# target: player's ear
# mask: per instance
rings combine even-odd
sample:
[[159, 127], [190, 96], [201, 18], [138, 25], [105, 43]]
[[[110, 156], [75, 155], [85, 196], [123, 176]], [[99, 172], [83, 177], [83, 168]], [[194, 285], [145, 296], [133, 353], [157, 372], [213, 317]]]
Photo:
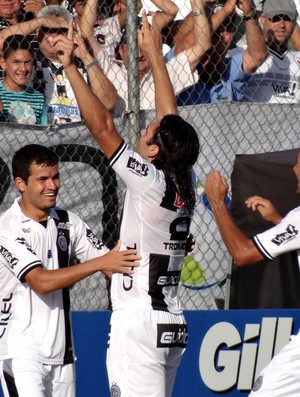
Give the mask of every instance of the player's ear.
[[18, 177], [16, 177], [15, 180], [15, 184], [17, 189], [22, 193], [25, 191], [25, 187], [26, 183], [25, 182], [22, 178]]
[[152, 159], [156, 158], [158, 154], [159, 150], [159, 149], [158, 145], [154, 144], [150, 144], [152, 145], [149, 145], [149, 148], [148, 157]]

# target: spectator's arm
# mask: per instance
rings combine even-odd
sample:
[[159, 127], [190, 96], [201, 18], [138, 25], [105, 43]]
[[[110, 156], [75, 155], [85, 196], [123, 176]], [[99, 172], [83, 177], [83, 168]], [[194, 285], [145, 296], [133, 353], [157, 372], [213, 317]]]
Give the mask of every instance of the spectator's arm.
[[87, 39], [92, 51], [94, 56], [98, 56], [97, 55], [102, 47], [94, 35], [94, 26], [96, 21], [98, 5], [98, 0], [87, 0], [84, 8], [83, 13], [80, 24], [80, 30], [83, 37]]
[[196, 67], [200, 60], [206, 52], [210, 49], [211, 45], [211, 30], [208, 19], [205, 12], [205, 7], [207, 0], [191, 0], [192, 14], [194, 21], [194, 44], [184, 52], [187, 54], [191, 70], [194, 71]]
[[177, 14], [179, 9], [178, 8], [176, 4], [171, 0], [152, 0], [152, 3], [156, 5], [156, 7], [162, 12], [155, 12], [153, 16], [152, 22], [152, 26], [158, 30], [160, 31], [162, 30], [169, 24], [173, 21]]
[[44, 17], [39, 17], [28, 21], [12, 25], [4, 29], [0, 30], [0, 49], [2, 50], [4, 40], [8, 37], [12, 35], [19, 34], [25, 36], [34, 32], [40, 28], [40, 27], [45, 26], [53, 28], [68, 28], [68, 22], [63, 18], [56, 17], [50, 16], [42, 16]]
[[[267, 48], [265, 38], [261, 27], [257, 18], [245, 20], [246, 36], [247, 48], [243, 54], [243, 68], [244, 72], [248, 74], [253, 72], [261, 65], [265, 58], [267, 54]], [[244, 17], [246, 17], [254, 15], [256, 11], [251, 4], [251, 0], [240, 0], [239, 6], [242, 10], [244, 14]]]
[[237, 5], [238, 1], [239, 0], [227, 0], [224, 5], [224, 6], [220, 8], [220, 10], [215, 13], [211, 16], [211, 20], [212, 30], [213, 32], [217, 30], [222, 24], [226, 18], [232, 15], [235, 10], [235, 6]]
[[80, 33], [77, 33], [74, 37], [74, 42], [76, 45], [75, 55], [80, 58], [83, 62], [86, 69], [90, 84], [92, 89], [95, 94], [108, 110], [112, 110], [116, 104], [116, 93], [115, 89], [113, 85], [107, 78], [104, 74], [99, 65], [97, 60], [90, 54]]
[[162, 37], [158, 30], [150, 26], [149, 26], [145, 12], [144, 12], [142, 17], [143, 19], [143, 27], [138, 33], [138, 38], [139, 46], [146, 56], [150, 63], [152, 69], [152, 73], [154, 81], [155, 99], [156, 117], [161, 119], [164, 115], [171, 114], [177, 114], [177, 107], [174, 92], [167, 69], [164, 57], [162, 53]]

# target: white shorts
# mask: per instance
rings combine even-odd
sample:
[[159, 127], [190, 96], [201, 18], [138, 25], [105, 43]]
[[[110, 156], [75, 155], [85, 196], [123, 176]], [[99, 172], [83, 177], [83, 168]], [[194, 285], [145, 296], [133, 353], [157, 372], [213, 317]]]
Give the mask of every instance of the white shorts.
[[292, 336], [291, 341], [274, 356], [270, 363], [261, 373], [255, 382], [249, 397], [293, 397], [300, 396], [300, 334], [296, 336]]
[[175, 315], [167, 312], [148, 310], [118, 310], [112, 313], [111, 322], [110, 337], [106, 360], [111, 396], [134, 397], [148, 396], [155, 397], [171, 397], [175, 376], [187, 343], [187, 329], [185, 320], [183, 315]]
[[0, 373], [1, 381], [4, 397], [12, 397], [16, 396], [21, 397], [75, 397], [75, 368], [74, 364], [60, 365], [47, 365], [34, 361], [21, 358], [0, 361]]

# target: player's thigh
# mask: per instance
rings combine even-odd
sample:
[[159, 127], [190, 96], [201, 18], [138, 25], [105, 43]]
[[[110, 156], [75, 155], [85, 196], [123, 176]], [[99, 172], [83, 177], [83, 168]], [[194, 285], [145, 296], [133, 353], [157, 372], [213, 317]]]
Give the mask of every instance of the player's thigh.
[[172, 387], [178, 366], [185, 348], [181, 346], [177, 346], [179, 330], [181, 336], [183, 324], [185, 330], [185, 322], [183, 316], [175, 316], [166, 312], [137, 310], [135, 311], [117, 311], [113, 313], [111, 321], [111, 327], [109, 348], [107, 352], [107, 369], [111, 388], [120, 389], [123, 396], [139, 396], [143, 394], [150, 395], [154, 397], [165, 397], [166, 391]]
[[47, 392], [47, 397], [75, 397], [76, 393], [75, 368], [74, 364], [69, 364], [63, 365], [52, 366], [51, 375], [47, 380], [46, 386]]
[[1, 376], [1, 380], [3, 387], [4, 396], [15, 397], [13, 396], [24, 397], [45, 397], [45, 382], [44, 382], [46, 375], [41, 364], [35, 361], [24, 359], [10, 359], [3, 361], [1, 366], [3, 375]]
[[263, 370], [254, 384], [251, 392], [249, 396], [254, 397], [277, 397], [281, 396], [290, 397], [294, 397], [300, 395], [300, 352], [299, 335], [293, 338], [290, 343], [283, 348], [272, 360], [268, 366]]

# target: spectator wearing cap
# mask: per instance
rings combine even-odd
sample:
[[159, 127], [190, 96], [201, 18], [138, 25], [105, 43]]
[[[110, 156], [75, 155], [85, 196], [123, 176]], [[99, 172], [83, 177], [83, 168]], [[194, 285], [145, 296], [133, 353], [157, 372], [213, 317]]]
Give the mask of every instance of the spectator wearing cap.
[[[258, 22], [258, 16], [252, 4], [251, 0], [228, 0], [222, 5], [217, 3], [214, 9], [211, 17], [211, 21], [213, 29], [212, 38], [212, 46], [206, 53], [199, 63], [197, 68], [199, 75], [199, 79], [195, 86], [189, 88], [178, 95], [177, 100], [178, 106], [187, 105], [222, 102], [229, 101], [240, 101], [242, 98], [242, 92], [246, 76], [254, 72], [260, 64], [264, 61], [266, 54], [266, 46], [262, 30]], [[234, 37], [237, 29], [237, 25], [240, 20], [235, 11], [237, 4], [242, 13], [244, 20], [247, 46], [244, 50], [233, 47]], [[179, 52], [194, 41], [194, 36], [188, 32], [189, 41], [175, 40], [175, 46], [173, 50], [176, 55]]]
[[266, 43], [267, 43], [268, 54], [264, 62], [250, 78], [244, 90], [244, 100], [253, 102], [276, 103], [299, 103], [300, 99], [299, 78], [299, 70], [300, 52], [292, 50], [289, 46], [289, 42], [296, 26], [298, 14], [294, 0], [265, 0], [262, 11], [261, 20]]
[[[194, 15], [195, 22], [195, 36], [197, 39], [192, 47], [181, 53], [166, 64], [174, 90], [176, 94], [188, 87], [195, 84], [197, 76], [196, 67], [200, 59], [210, 47], [211, 36], [209, 24], [205, 12], [206, 0], [192, 0], [191, 4]], [[126, 42], [126, 35], [124, 32], [119, 48], [120, 62], [115, 60], [111, 61], [106, 57], [104, 52], [100, 51], [97, 57], [104, 73], [113, 83], [118, 94], [118, 98], [117, 105], [114, 111], [116, 116], [128, 111], [128, 76], [127, 72], [128, 64], [128, 46]], [[138, 75], [140, 86], [140, 109], [144, 110], [155, 109], [155, 98], [153, 77], [149, 61], [143, 52], [139, 48], [138, 59], [139, 68]]]

